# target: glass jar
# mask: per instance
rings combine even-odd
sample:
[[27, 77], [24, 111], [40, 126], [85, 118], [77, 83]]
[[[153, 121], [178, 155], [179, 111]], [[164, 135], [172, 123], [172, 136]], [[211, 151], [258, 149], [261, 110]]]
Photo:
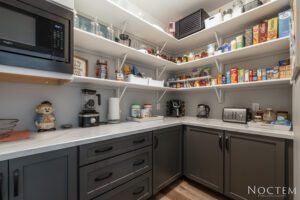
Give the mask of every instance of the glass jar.
[[272, 108], [267, 108], [265, 112], [264, 110], [263, 116], [263, 120], [268, 123], [270, 123], [274, 120], [276, 120], [276, 114], [273, 110]]
[[133, 104], [132, 106], [131, 104], [131, 117], [136, 118], [140, 118], [141, 116], [141, 106], [137, 104]]

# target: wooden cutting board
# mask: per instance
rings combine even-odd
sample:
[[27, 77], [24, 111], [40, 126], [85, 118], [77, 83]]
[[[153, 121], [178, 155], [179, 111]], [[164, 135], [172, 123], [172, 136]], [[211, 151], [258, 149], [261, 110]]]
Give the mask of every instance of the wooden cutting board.
[[20, 140], [29, 139], [30, 135], [30, 131], [26, 130], [22, 130], [24, 131], [15, 131], [11, 132], [6, 135], [2, 136], [0, 136], [0, 143], [4, 142], [8, 142]]

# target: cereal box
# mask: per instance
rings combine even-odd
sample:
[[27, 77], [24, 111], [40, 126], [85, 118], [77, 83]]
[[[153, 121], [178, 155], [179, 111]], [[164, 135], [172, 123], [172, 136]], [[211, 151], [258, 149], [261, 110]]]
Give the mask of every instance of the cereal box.
[[253, 33], [252, 29], [246, 29], [245, 32], [245, 46], [251, 46], [253, 43]]
[[279, 67], [277, 66], [273, 68], [273, 79], [279, 79]]
[[266, 20], [262, 22], [259, 26], [259, 41], [260, 43], [265, 42], [267, 41], [268, 35], [268, 21]]
[[255, 25], [257, 26], [253, 26], [253, 44], [257, 44], [260, 43], [259, 38], [259, 25]]
[[267, 40], [270, 40], [278, 38], [278, 17], [274, 17], [276, 18], [273, 18], [269, 20], [268, 21], [268, 35]]
[[238, 83], [238, 69], [236, 68], [232, 68], [231, 71], [231, 83]]

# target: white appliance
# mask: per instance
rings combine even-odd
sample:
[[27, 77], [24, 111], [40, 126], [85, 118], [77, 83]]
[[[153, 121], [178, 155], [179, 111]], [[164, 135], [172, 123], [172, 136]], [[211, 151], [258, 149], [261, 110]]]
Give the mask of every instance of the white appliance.
[[120, 123], [120, 112], [121, 114], [120, 107], [120, 98], [109, 98], [108, 105], [108, 123]]

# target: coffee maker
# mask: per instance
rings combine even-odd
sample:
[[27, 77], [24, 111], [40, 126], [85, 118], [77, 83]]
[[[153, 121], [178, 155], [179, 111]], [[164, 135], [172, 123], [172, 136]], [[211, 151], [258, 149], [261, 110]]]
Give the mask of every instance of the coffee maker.
[[82, 91], [82, 110], [79, 114], [79, 127], [91, 127], [100, 125], [100, 116], [99, 112], [96, 111], [96, 104], [101, 105], [101, 98], [100, 94], [95, 94], [98, 93], [94, 90], [84, 89]]
[[185, 115], [185, 102], [180, 100], [169, 100], [171, 101], [167, 101], [167, 116], [174, 117], [181, 117]]

